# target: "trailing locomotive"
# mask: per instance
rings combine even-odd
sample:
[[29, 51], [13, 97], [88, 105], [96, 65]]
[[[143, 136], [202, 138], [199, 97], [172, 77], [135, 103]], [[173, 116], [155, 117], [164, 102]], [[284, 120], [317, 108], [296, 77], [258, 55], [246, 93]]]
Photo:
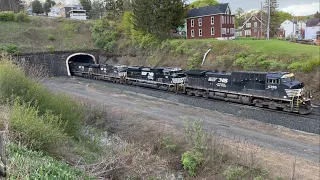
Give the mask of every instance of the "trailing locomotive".
[[304, 88], [304, 83], [295, 80], [294, 74], [286, 72], [234, 72], [228, 73], [224, 72], [200, 70], [194, 70], [184, 71], [180, 68], [168, 67], [158, 67], [154, 68], [139, 66], [119, 66], [70, 62], [70, 69], [71, 75], [103, 80], [132, 85], [143, 86], [179, 93], [234, 102], [257, 106], [258, 107], [266, 107], [272, 109], [277, 109], [289, 112], [296, 112], [302, 114], [308, 114], [311, 110], [311, 95]]

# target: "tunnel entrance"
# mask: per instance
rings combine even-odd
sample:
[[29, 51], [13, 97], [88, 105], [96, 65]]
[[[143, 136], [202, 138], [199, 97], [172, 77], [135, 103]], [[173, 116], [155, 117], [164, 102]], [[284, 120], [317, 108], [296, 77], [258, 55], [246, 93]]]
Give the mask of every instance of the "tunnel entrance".
[[93, 64], [96, 63], [96, 59], [95, 58], [92, 54], [82, 53], [77, 53], [70, 55], [66, 60], [66, 64], [68, 75], [69, 76], [71, 76], [70, 69], [70, 68], [69, 64], [73, 62], [91, 63]]

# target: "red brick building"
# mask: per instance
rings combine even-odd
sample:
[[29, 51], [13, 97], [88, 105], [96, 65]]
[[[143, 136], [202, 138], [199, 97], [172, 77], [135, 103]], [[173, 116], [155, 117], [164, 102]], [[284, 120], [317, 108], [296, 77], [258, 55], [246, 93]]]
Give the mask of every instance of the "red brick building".
[[235, 38], [235, 24], [234, 26], [235, 19], [230, 10], [229, 3], [219, 4], [214, 6], [210, 6], [198, 8], [194, 8], [188, 11], [186, 20], [187, 28], [187, 39], [199, 39], [214, 38], [222, 40], [233, 39]]
[[240, 36], [245, 37], [265, 37], [266, 35], [266, 31], [267, 27], [266, 24], [255, 15], [254, 14], [243, 23], [242, 27], [238, 28], [241, 30]]

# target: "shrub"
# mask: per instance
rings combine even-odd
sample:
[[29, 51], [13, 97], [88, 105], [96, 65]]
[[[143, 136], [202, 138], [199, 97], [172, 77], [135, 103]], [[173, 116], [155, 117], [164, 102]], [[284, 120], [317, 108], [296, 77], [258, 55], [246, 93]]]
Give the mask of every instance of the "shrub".
[[17, 46], [13, 44], [10, 44], [6, 46], [5, 45], [4, 49], [7, 53], [12, 54], [18, 54], [19, 53], [18, 48]]
[[30, 106], [36, 107], [39, 112], [39, 115], [44, 115], [48, 110], [53, 114], [61, 117], [61, 121], [64, 126], [63, 131], [71, 136], [79, 137], [80, 125], [83, 118], [83, 107], [75, 102], [73, 99], [65, 95], [52, 93], [40, 84], [37, 83], [28, 79], [21, 70], [10, 62], [3, 59], [0, 63], [0, 100], [5, 101], [8, 99], [14, 99], [18, 96], [24, 102], [30, 102]]
[[188, 151], [184, 153], [183, 152], [182, 159], [181, 159], [184, 169], [188, 170], [188, 172], [190, 176], [194, 176], [196, 175], [196, 171], [199, 166], [203, 161], [204, 160], [203, 155], [201, 152], [197, 151]]
[[232, 66], [233, 62], [235, 61], [235, 57], [230, 55], [221, 55], [223, 56], [218, 56], [216, 57], [216, 61], [215, 63], [216, 65], [224, 68], [228, 68]]
[[49, 34], [48, 36], [48, 40], [53, 41], [56, 39], [54, 35], [53, 34]]
[[244, 177], [246, 173], [244, 169], [241, 167], [229, 166], [223, 173], [223, 174], [226, 178], [228, 180], [239, 180], [244, 178], [242, 177]]
[[189, 59], [188, 57], [187, 64], [187, 69], [195, 69], [199, 68], [199, 65], [200, 67], [202, 61], [200, 53], [196, 53], [194, 54]]
[[40, 115], [38, 110], [34, 107], [30, 106], [31, 105], [21, 102], [20, 98], [14, 101], [10, 115], [10, 131], [15, 135], [17, 135], [17, 140], [35, 150], [41, 150], [49, 152], [53, 152], [56, 148], [63, 144], [68, 138], [63, 132], [64, 125], [61, 120], [59, 116], [53, 115], [50, 111], [46, 111], [43, 115]]
[[49, 45], [44, 47], [48, 50], [46, 51], [49, 51], [51, 53], [53, 53], [55, 51], [55, 47], [53, 45]]
[[11, 11], [5, 12], [7, 11], [3, 12], [0, 12], [0, 21], [14, 21], [15, 17], [15, 16], [14, 12], [9, 12]]
[[42, 152], [37, 152], [28, 150], [27, 148], [23, 146], [10, 143], [7, 148], [8, 153], [8, 157], [7, 166], [10, 172], [10, 179], [92, 179], [94, 178], [88, 177], [81, 171], [77, 169], [71, 167], [64, 162], [58, 161], [49, 156], [45, 156]]
[[295, 62], [288, 66], [288, 69], [299, 72], [308, 72], [312, 71], [312, 70], [320, 67], [320, 60], [318, 59], [313, 60], [305, 61]]
[[176, 151], [177, 149], [177, 144], [176, 146], [170, 137], [165, 137], [162, 142], [162, 144], [164, 147], [165, 148], [171, 151]]
[[14, 21], [17, 22], [29, 22], [30, 21], [29, 16], [25, 13], [21, 12], [17, 14], [15, 14]]

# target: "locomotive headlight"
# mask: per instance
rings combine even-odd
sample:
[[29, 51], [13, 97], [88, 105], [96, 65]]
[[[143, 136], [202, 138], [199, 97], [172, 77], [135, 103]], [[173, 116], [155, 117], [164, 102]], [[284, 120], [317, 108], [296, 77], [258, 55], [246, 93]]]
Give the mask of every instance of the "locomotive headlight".
[[283, 96], [283, 98], [287, 98], [287, 96]]

